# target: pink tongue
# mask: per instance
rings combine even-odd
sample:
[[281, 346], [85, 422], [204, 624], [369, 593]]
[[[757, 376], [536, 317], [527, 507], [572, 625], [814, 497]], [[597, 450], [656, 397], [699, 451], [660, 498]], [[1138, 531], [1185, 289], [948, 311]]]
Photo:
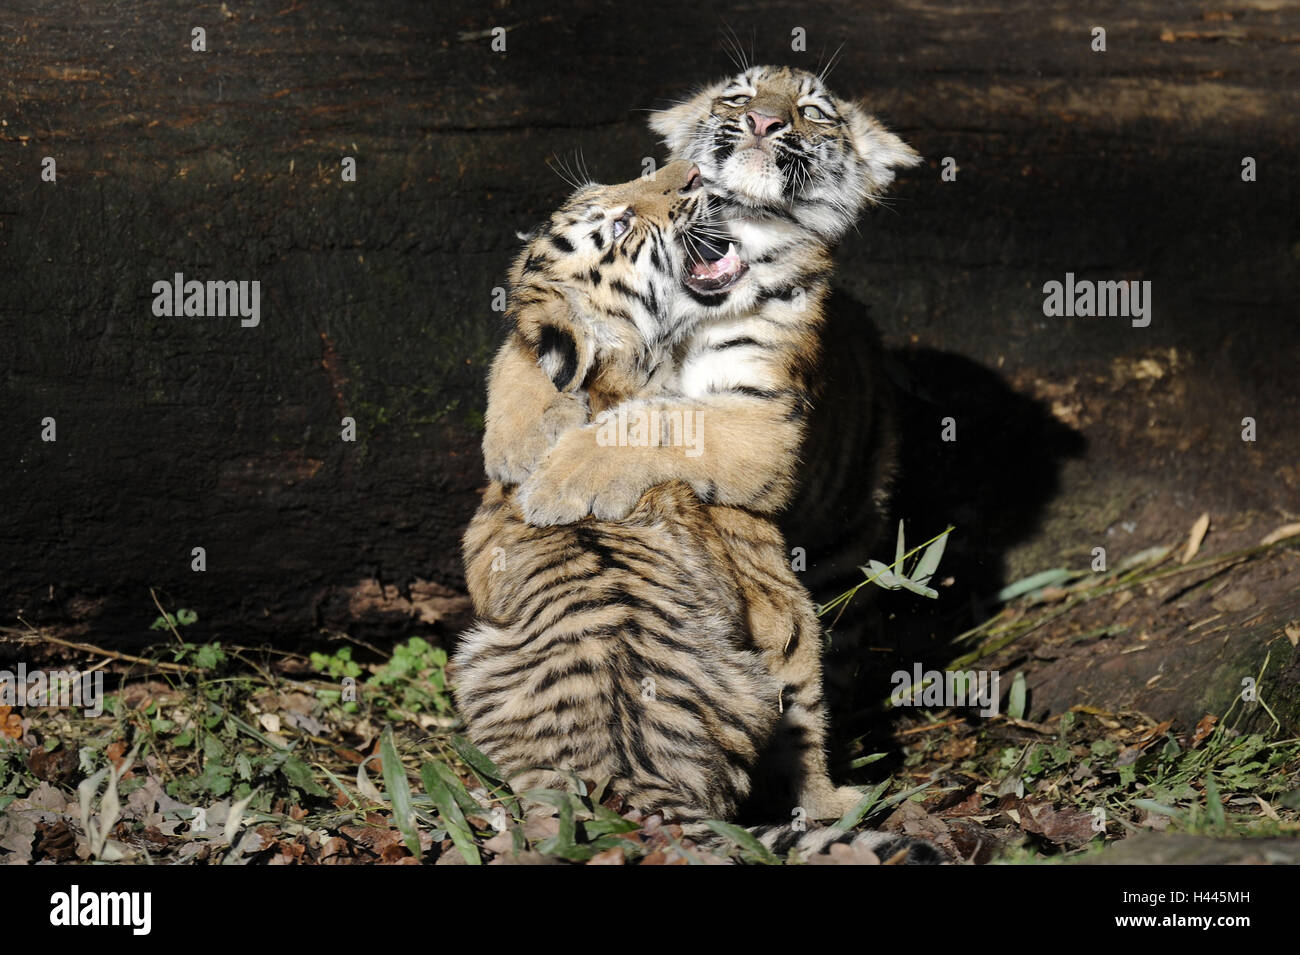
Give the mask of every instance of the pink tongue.
[[729, 251], [724, 257], [712, 263], [702, 262], [695, 265], [691, 272], [697, 277], [704, 278], [716, 278], [733, 273], [739, 266], [739, 258], [733, 251]]

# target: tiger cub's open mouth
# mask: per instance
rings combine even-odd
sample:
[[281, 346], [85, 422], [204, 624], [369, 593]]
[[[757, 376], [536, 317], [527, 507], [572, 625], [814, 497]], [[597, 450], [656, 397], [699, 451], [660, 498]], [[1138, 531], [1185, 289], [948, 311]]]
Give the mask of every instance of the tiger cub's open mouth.
[[[708, 295], [720, 294], [734, 287], [749, 268], [741, 259], [735, 245], [721, 224], [706, 213], [702, 220], [694, 223], [683, 237], [687, 267], [684, 283], [696, 293]], [[692, 176], [691, 185], [698, 188], [704, 185], [697, 168]]]

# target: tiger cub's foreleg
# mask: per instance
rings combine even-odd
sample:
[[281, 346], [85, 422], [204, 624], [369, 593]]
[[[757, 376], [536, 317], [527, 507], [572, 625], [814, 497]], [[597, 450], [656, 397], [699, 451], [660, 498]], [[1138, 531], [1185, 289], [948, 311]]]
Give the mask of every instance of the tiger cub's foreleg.
[[855, 806], [863, 795], [856, 788], [836, 786], [830, 779], [827, 757], [828, 724], [822, 678], [822, 632], [811, 598], [788, 563], [784, 539], [772, 522], [734, 508], [712, 507], [709, 514], [718, 527], [745, 600], [750, 635], [762, 653], [765, 664], [781, 686], [780, 719], [761, 766], [755, 788], [766, 808], [786, 815], [798, 808], [810, 819], [837, 819]]

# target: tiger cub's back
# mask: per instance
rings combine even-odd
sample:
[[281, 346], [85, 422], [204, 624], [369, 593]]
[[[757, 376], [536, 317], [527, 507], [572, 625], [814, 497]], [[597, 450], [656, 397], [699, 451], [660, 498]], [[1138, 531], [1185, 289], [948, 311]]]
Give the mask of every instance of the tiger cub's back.
[[629, 519], [616, 523], [590, 521], [542, 530], [525, 525], [510, 497], [494, 484], [465, 536], [466, 565], [481, 622], [465, 636], [455, 658], [457, 703], [467, 722], [469, 738], [511, 776], [514, 790], [565, 785], [564, 769], [594, 782], [612, 776], [611, 790], [622, 794], [630, 806], [656, 810], [684, 822], [706, 818], [730, 819], [750, 791], [750, 774], [778, 719], [779, 687], [748, 640], [743, 605], [719, 534], [688, 485], [672, 482], [646, 493]]

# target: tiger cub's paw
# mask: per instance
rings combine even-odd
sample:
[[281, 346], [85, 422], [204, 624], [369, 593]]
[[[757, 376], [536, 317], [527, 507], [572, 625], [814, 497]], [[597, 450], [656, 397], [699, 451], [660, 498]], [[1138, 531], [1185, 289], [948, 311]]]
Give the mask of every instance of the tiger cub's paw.
[[551, 526], [575, 523], [590, 515], [602, 520], [623, 520], [630, 515], [646, 488], [642, 476], [631, 473], [620, 453], [623, 449], [597, 446], [589, 428], [562, 436], [546, 458], [520, 487], [516, 499], [527, 522], [534, 526]]
[[521, 485], [533, 474], [555, 445], [564, 435], [585, 425], [589, 415], [585, 395], [564, 393], [557, 396], [546, 409], [535, 426], [518, 433], [501, 433], [508, 429], [490, 428], [483, 441], [484, 464], [488, 477], [507, 485]]
[[834, 820], [842, 817], [854, 809], [866, 795], [865, 791], [851, 786], [836, 786], [827, 780], [805, 786], [799, 797], [799, 804], [806, 812], [808, 818], [820, 820]]

